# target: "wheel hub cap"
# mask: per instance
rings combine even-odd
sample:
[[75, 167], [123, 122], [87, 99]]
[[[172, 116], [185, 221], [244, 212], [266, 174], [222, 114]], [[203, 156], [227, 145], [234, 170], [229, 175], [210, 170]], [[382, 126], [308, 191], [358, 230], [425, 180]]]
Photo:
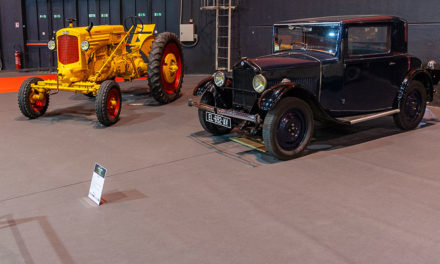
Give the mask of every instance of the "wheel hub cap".
[[163, 69], [162, 67], [163, 75], [164, 77], [166, 82], [170, 83], [174, 83], [176, 79], [176, 74], [179, 68], [177, 62], [177, 60], [174, 54], [170, 53], [168, 54], [167, 54], [164, 60]]
[[41, 111], [44, 107], [46, 103], [46, 98], [44, 93], [41, 93], [33, 89], [29, 95], [29, 101], [31, 105], [32, 108], [36, 111]]
[[304, 115], [299, 111], [295, 110], [291, 110], [283, 114], [279, 121], [277, 133], [277, 137], [280, 147], [286, 150], [292, 150], [296, 148], [300, 144], [303, 139], [306, 128], [306, 123]]

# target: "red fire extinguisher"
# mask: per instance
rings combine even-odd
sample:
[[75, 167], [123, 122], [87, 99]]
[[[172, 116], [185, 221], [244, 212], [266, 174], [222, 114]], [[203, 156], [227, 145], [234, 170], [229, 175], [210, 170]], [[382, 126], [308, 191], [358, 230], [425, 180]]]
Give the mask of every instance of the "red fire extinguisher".
[[15, 61], [16, 69], [19, 70], [22, 68], [21, 59], [21, 51], [18, 49], [16, 49], [15, 52], [14, 57], [15, 55]]

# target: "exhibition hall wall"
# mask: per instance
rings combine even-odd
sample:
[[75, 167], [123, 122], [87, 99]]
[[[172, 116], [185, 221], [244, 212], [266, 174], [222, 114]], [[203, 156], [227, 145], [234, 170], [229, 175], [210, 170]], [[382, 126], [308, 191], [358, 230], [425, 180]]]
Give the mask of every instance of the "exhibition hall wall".
[[[23, 64], [25, 68], [42, 69], [56, 66], [56, 59], [45, 47], [37, 45], [47, 43], [57, 29], [67, 26], [66, 18], [73, 17], [78, 19], [77, 26], [85, 26], [92, 22], [96, 25], [103, 24], [121, 24], [126, 16], [140, 15], [144, 23], [156, 23], [159, 32], [170, 31], [179, 34], [179, 24], [194, 21], [199, 41], [196, 46], [184, 48], [186, 73], [211, 73], [215, 67], [215, 11], [200, 10], [201, 0], [195, 0], [26, 0], [18, 1], [0, 0], [1, 56], [5, 70], [15, 70], [14, 55], [15, 50], [23, 51]], [[278, 21], [309, 17], [358, 14], [386, 14], [399, 16], [409, 21], [409, 52], [426, 61], [430, 59], [440, 59], [440, 16], [438, 16], [438, 0], [411, 1], [407, 0], [371, 0], [367, 1], [347, 0], [324, 1], [320, 0], [241, 0], [238, 7], [233, 13], [232, 28], [232, 62], [242, 57], [253, 57], [269, 53], [271, 48], [272, 24]], [[182, 1], [182, 9], [179, 8]], [[183, 43], [189, 45], [193, 43]]]

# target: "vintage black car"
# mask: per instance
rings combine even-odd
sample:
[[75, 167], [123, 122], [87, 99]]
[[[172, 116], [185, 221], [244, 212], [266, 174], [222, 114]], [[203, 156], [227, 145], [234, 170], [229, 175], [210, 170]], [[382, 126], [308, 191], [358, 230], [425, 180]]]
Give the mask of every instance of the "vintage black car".
[[407, 53], [408, 39], [407, 21], [393, 16], [364, 15], [360, 16], [326, 17], [286, 21], [273, 26], [273, 54], [252, 59], [244, 58], [233, 67], [232, 75], [220, 71], [200, 82], [194, 90], [194, 95], [202, 95], [200, 103], [190, 101], [189, 104], [198, 108], [200, 122], [205, 130], [215, 135], [229, 133], [234, 127], [255, 135], [262, 135], [267, 150], [278, 158], [284, 160], [296, 157], [304, 150], [312, 135], [314, 127], [314, 120], [334, 122], [340, 124], [353, 124], [385, 116], [392, 115], [397, 126], [405, 130], [413, 129], [418, 126], [424, 114], [427, 101], [432, 101], [435, 92], [433, 87], [438, 81], [432, 69], [422, 69], [421, 60]]

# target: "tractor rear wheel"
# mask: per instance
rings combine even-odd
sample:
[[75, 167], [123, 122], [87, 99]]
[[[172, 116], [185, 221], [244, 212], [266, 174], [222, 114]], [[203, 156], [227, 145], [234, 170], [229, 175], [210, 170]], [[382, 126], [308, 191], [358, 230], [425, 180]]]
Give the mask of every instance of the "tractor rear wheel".
[[166, 104], [178, 98], [180, 94], [180, 90], [183, 82], [184, 70], [183, 56], [182, 47], [177, 35], [169, 32], [165, 32], [158, 35], [155, 39], [150, 50], [148, 59], [149, 61], [147, 73], [148, 77], [148, 80], [152, 96], [161, 104]]
[[115, 81], [111, 80], [105, 80], [101, 85], [98, 91], [96, 98], [96, 112], [99, 122], [105, 126], [110, 126], [114, 124], [118, 121], [121, 110], [122, 101], [120, 89], [119, 85]]
[[44, 115], [48, 107], [49, 103], [49, 94], [45, 93], [41, 93], [31, 87], [31, 84], [35, 84], [39, 81], [44, 81], [40, 78], [36, 77], [32, 77], [27, 79], [21, 84], [18, 95], [18, 102], [20, 110], [22, 114], [30, 119], [34, 119]]

